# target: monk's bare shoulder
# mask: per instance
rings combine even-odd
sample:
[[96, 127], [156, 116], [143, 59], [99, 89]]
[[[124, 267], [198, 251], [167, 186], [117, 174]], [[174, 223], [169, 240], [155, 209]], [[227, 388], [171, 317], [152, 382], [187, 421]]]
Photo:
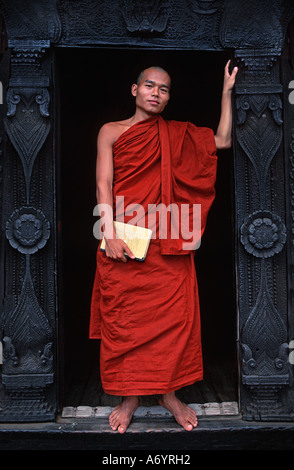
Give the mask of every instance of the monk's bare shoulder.
[[111, 145], [113, 145], [118, 138], [119, 138], [121, 134], [130, 128], [131, 124], [131, 119], [126, 119], [128, 120], [108, 122], [101, 127], [98, 135], [98, 139], [102, 140], [107, 143]]

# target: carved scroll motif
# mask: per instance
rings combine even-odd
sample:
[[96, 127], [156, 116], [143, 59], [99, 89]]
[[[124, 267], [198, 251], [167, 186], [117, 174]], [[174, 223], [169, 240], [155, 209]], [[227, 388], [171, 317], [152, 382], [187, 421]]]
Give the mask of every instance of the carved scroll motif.
[[11, 313], [5, 329], [6, 334], [3, 339], [4, 347], [5, 369], [5, 376], [10, 373], [14, 374], [18, 368], [23, 373], [52, 373], [52, 330], [45, 315], [41, 308], [35, 295], [31, 277], [30, 275], [29, 256], [27, 256], [26, 261], [27, 265], [26, 274], [23, 285], [16, 308]]
[[240, 144], [250, 160], [255, 169], [258, 180], [260, 196], [260, 207], [264, 209], [265, 201], [265, 193], [264, 189], [268, 172], [269, 166], [272, 160], [281, 144], [282, 136], [281, 123], [282, 125], [281, 110], [282, 104], [279, 96], [273, 95], [264, 95], [244, 95], [238, 96], [236, 101], [237, 113], [237, 137]]
[[267, 280], [264, 271], [264, 263], [263, 261], [261, 283], [258, 296], [256, 303], [247, 320], [242, 335], [242, 347], [246, 353], [243, 358], [243, 379], [246, 383], [245, 374], [248, 378], [254, 369], [258, 375], [265, 376], [269, 376], [284, 372], [288, 373], [287, 357], [283, 364], [280, 355], [280, 350], [283, 350], [287, 340], [287, 330], [285, 324], [274, 305], [268, 289]]
[[23, 166], [26, 184], [26, 195], [27, 203], [29, 203], [29, 195], [31, 175], [35, 159], [37, 155], [48, 135], [50, 127], [48, 107], [49, 103], [49, 94], [47, 89], [29, 88], [19, 89], [13, 88], [9, 88], [7, 95], [7, 103], [8, 109], [5, 124], [6, 129], [11, 141], [16, 149]]
[[165, 30], [170, 13], [171, 4], [169, 0], [147, 0], [143, 2], [136, 0], [128, 0], [123, 2], [123, 7], [122, 11], [128, 31], [133, 32], [149, 33], [158, 32], [162, 32]]

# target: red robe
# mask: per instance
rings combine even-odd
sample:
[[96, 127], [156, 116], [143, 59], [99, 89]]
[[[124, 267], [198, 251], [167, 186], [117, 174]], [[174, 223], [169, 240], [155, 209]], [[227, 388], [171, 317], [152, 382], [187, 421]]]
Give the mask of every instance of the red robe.
[[[101, 352], [100, 359], [102, 385], [106, 393], [123, 396], [167, 393], [201, 380], [203, 375], [199, 302], [193, 250], [182, 250], [183, 239], [173, 239], [169, 228], [166, 239], [159, 239], [157, 223], [157, 238], [152, 240], [144, 263], [133, 260], [123, 263], [111, 259], [97, 249], [97, 266], [92, 297], [90, 327], [90, 338], [101, 338]], [[207, 216], [215, 195], [215, 183], [217, 163], [216, 150], [213, 131], [207, 128], [199, 128], [188, 122], [164, 121], [162, 117], [156, 116], [134, 125], [120, 136], [113, 146], [114, 176], [113, 196], [115, 205], [117, 196], [124, 196], [124, 207], [114, 207], [114, 214], [120, 217], [122, 210], [132, 204], [140, 204], [147, 215], [149, 204], [191, 204], [201, 204], [201, 234], [204, 230]], [[133, 218], [129, 215], [124, 221]], [[137, 223], [143, 225], [144, 219]]]

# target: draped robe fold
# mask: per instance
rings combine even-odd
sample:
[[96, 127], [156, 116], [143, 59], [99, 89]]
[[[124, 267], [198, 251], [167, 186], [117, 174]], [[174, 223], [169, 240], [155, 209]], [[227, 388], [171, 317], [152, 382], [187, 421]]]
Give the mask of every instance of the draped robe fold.
[[[110, 259], [97, 248], [97, 265], [92, 296], [89, 338], [101, 338], [100, 359], [101, 378], [104, 391], [109, 394], [123, 396], [161, 394], [167, 393], [201, 380], [203, 376], [200, 316], [197, 282], [194, 260], [195, 249], [183, 249], [183, 239], [172, 239], [169, 225], [165, 239], [159, 237], [159, 224], [157, 219], [154, 236], [151, 241], [147, 256], [143, 263], [133, 260], [124, 263]], [[216, 150], [213, 131], [207, 128], [200, 128], [188, 122], [166, 121], [160, 116], [154, 116], [131, 127], [120, 136], [113, 146], [114, 180], [113, 189], [114, 213], [118, 221], [124, 211], [124, 221], [133, 223], [135, 213], [137, 225], [146, 225], [146, 215], [150, 206], [157, 207], [161, 204], [189, 204], [191, 219], [192, 204], [201, 204], [201, 235], [204, 230], [209, 210], [214, 199], [217, 162]], [[144, 211], [135, 212], [138, 204]], [[126, 207], [132, 209], [129, 214], [125, 212]], [[123, 201], [122, 207], [115, 201]]]

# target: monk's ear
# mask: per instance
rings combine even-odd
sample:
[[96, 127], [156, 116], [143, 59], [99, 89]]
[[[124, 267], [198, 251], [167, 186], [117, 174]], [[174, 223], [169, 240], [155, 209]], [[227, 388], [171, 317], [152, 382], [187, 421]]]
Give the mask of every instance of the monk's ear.
[[131, 88], [131, 92], [133, 96], [136, 96], [137, 94], [137, 88], [138, 88], [137, 84], [133, 84]]

